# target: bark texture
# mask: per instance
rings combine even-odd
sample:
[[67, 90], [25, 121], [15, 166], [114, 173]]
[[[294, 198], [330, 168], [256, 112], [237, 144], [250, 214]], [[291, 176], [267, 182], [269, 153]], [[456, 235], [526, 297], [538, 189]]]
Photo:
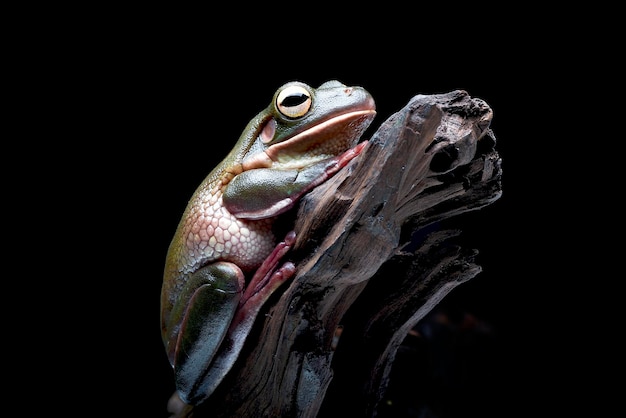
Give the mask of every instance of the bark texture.
[[409, 330], [453, 288], [477, 275], [482, 269], [473, 261], [478, 251], [461, 248], [453, 240], [461, 231], [432, 228], [437, 222], [490, 204], [501, 196], [501, 160], [495, 148], [495, 137], [490, 128], [492, 110], [484, 101], [459, 90], [443, 94], [414, 96], [405, 107], [385, 121], [372, 137], [363, 153], [329, 181], [315, 189], [300, 202], [296, 224], [297, 242], [288, 257], [298, 268], [296, 276], [273, 295], [259, 318], [234, 368], [210, 398], [196, 409], [194, 417], [272, 416], [291, 417], [352, 416], [373, 417], [385, 390], [396, 351]]

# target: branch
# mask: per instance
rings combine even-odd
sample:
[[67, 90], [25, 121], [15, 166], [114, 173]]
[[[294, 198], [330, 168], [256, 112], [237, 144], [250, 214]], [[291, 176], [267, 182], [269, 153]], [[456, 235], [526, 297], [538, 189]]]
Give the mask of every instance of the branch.
[[[195, 416], [275, 416], [300, 417], [329, 416], [348, 411], [351, 416], [372, 416], [385, 390], [390, 369], [397, 349], [409, 330], [454, 287], [478, 274], [481, 268], [473, 262], [476, 252], [454, 245], [458, 230], [437, 230], [434, 226], [440, 221], [465, 212], [479, 209], [497, 200], [501, 194], [501, 161], [495, 149], [495, 137], [489, 127], [493, 113], [486, 103], [461, 90], [439, 95], [417, 95], [380, 127], [360, 156], [332, 178], [308, 194], [299, 205], [296, 224], [297, 242], [289, 257], [299, 269], [292, 282], [269, 301], [265, 317], [261, 314], [234, 368], [208, 401], [198, 407]], [[334, 399], [340, 399], [345, 411], [333, 409], [338, 403]]]

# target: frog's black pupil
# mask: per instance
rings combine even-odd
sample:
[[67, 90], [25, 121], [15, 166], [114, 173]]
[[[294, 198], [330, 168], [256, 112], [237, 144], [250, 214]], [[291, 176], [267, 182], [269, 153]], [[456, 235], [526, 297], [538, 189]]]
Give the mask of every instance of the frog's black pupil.
[[282, 105], [288, 107], [292, 107], [297, 106], [303, 103], [308, 99], [308, 95], [304, 94], [292, 95], [286, 97], [282, 103]]

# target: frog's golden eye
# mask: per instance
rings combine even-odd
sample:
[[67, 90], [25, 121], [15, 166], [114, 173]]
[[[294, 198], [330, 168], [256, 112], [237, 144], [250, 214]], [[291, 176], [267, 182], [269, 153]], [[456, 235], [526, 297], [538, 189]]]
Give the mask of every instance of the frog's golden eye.
[[287, 87], [279, 93], [276, 99], [276, 107], [286, 118], [298, 118], [304, 116], [310, 109], [312, 101], [310, 92], [302, 86], [295, 85]]

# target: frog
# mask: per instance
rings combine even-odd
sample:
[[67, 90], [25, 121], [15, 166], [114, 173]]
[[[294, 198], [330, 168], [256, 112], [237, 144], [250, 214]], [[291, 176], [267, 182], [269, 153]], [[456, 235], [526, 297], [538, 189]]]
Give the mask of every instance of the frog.
[[161, 290], [161, 336], [175, 379], [175, 395], [186, 405], [197, 405], [205, 401], [214, 391], [234, 365], [261, 309], [272, 294], [296, 273], [296, 265], [285, 258], [297, 239], [293, 228], [280, 237], [276, 236], [274, 226], [278, 219], [294, 208], [302, 197], [334, 175], [362, 152], [368, 141], [361, 138], [376, 115], [375, 103], [370, 93], [360, 86], [351, 87], [332, 79], [314, 88], [301, 81], [290, 81], [277, 89], [269, 105], [248, 123], [233, 148], [219, 164], [211, 170], [189, 199], [167, 250]]

